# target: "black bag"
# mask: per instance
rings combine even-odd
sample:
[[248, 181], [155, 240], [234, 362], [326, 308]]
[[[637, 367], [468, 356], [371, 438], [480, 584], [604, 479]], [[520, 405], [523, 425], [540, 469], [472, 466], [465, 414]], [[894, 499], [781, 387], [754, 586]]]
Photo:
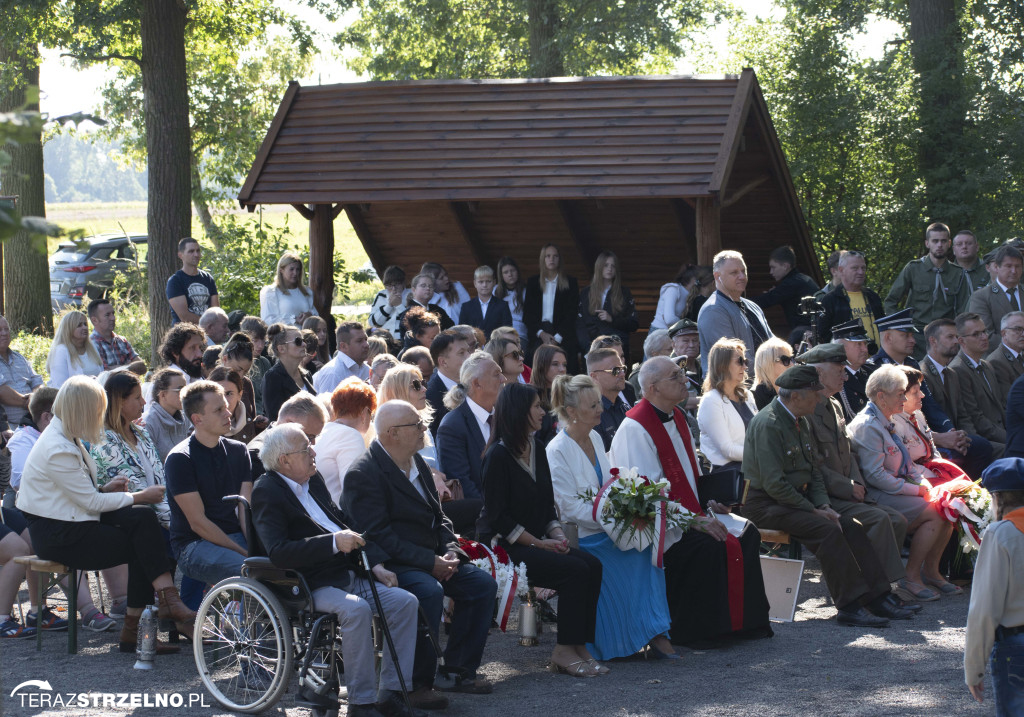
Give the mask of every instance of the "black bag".
[[715, 501], [724, 506], [741, 505], [744, 501], [749, 480], [744, 479], [739, 467], [723, 467], [704, 475], [699, 476], [697, 481], [698, 493], [701, 508], [705, 509], [709, 501]]

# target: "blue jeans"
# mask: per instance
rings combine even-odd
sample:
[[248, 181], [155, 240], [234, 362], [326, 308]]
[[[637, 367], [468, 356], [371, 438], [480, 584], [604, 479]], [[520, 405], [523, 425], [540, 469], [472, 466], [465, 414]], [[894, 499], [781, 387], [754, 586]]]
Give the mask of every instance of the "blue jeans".
[[1019, 717], [1024, 714], [1024, 632], [996, 640], [990, 658], [996, 714], [1000, 717]]
[[[455, 602], [453, 622], [444, 654], [446, 671], [470, 679], [475, 678], [477, 669], [481, 663], [484, 648], [494, 612], [497, 590], [496, 582], [489, 574], [472, 565], [463, 564], [449, 580], [440, 583], [430, 573], [417, 569], [410, 569], [398, 573], [399, 586], [417, 597], [430, 628], [440, 640], [439, 630], [444, 596], [451, 597]], [[426, 635], [418, 635], [413, 672], [413, 686], [417, 688], [433, 684], [437, 664], [434, 649]]]
[[[182, 548], [178, 556], [178, 566], [184, 575], [204, 583], [213, 585], [225, 578], [239, 576], [244, 558], [241, 554], [233, 550], [216, 545], [205, 540], [197, 540]], [[228, 537], [240, 546], [247, 549], [247, 545], [244, 535], [240, 532], [228, 534]]]

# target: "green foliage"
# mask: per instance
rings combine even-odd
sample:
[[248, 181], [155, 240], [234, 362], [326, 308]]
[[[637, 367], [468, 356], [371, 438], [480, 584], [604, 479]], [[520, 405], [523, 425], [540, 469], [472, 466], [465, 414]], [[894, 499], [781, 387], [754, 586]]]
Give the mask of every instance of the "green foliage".
[[24, 355], [32, 367], [34, 371], [42, 376], [45, 383], [49, 378], [46, 363], [53, 338], [26, 331], [21, 331], [11, 337], [11, 348]]
[[147, 189], [146, 173], [133, 166], [124, 166], [120, 147], [95, 133], [73, 132], [59, 132], [44, 138], [45, 193], [47, 203], [58, 202], [104, 202], [145, 201]]

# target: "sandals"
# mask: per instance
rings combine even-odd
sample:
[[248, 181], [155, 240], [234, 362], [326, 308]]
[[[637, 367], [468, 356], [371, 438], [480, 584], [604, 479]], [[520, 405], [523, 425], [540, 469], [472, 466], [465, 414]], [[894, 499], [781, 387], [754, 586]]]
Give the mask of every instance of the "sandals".
[[587, 664], [591, 665], [593, 670], [600, 674], [608, 674], [610, 671], [610, 669], [593, 658], [589, 659], [591, 660], [587, 660]]
[[548, 670], [553, 673], [558, 674], [566, 674], [574, 677], [587, 678], [596, 677], [599, 673], [589, 668], [589, 661], [583, 660], [579, 660], [573, 662], [566, 666], [559, 665], [553, 661], [548, 663]]
[[925, 577], [922, 578], [924, 584], [938, 589], [943, 595], [959, 595], [963, 593], [963, 589], [960, 587], [954, 584], [944, 580], [937, 580]]
[[[916, 601], [927, 602], [939, 600], [939, 595], [924, 586], [905, 579], [897, 580], [897, 586], [893, 591], [902, 599], [909, 601]], [[915, 591], [911, 586], [916, 586], [921, 589]]]

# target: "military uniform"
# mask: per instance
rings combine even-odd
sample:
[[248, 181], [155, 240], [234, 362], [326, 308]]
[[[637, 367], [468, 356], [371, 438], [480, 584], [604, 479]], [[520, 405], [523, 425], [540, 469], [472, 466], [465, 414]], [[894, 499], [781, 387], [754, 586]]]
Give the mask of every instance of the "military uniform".
[[966, 312], [973, 292], [987, 285], [990, 281], [990, 275], [985, 266], [984, 262], [978, 259], [972, 269], [966, 269], [954, 262], [950, 262], [952, 267], [959, 270], [960, 275], [953, 290], [956, 296], [956, 314]]
[[[957, 308], [957, 296], [955, 291], [959, 284], [961, 269], [947, 260], [941, 267], [934, 267], [929, 254], [908, 263], [897, 277], [884, 300], [884, 310], [887, 315], [895, 314], [901, 307], [913, 308], [913, 322], [920, 332], [931, 321], [941, 318], [955, 319]], [[925, 346], [919, 341], [914, 352], [914, 357], [920, 359], [925, 353]]]
[[[888, 595], [890, 587], [888, 579], [863, 528], [852, 518], [842, 516], [839, 525], [813, 511], [830, 503], [823, 474], [818, 467], [811, 426], [804, 416], [796, 420], [777, 397], [767, 408], [756, 414], [748, 426], [744, 449], [743, 472], [751, 484], [742, 514], [761, 528], [784, 530], [811, 550], [820, 561], [824, 577], [836, 606], [841, 610], [859, 609], [859, 604]], [[811, 367], [793, 367], [784, 373]]]
[[999, 383], [995, 372], [986, 360], [982, 359], [975, 364], [962, 350], [949, 364], [947, 371], [952, 371], [958, 380], [961, 403], [972, 427], [969, 432], [976, 432], [992, 442], [994, 459], [1000, 458], [1004, 452], [1006, 440], [1006, 433], [1004, 420], [1006, 395], [999, 393]]

